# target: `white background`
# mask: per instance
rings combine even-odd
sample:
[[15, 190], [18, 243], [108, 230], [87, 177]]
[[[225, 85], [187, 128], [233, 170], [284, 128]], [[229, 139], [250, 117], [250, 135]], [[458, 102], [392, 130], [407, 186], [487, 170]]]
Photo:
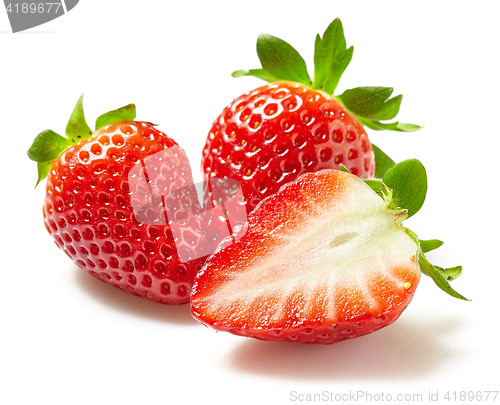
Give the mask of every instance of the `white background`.
[[[12, 34], [4, 9], [0, 10], [1, 217], [0, 338], [0, 404], [160, 404], [208, 402], [222, 404], [295, 404], [307, 394], [344, 394], [365, 392], [382, 402], [381, 393], [396, 400], [398, 394], [439, 394], [442, 404], [445, 392], [482, 391], [500, 390], [498, 329], [499, 291], [498, 237], [499, 107], [499, 28], [496, 2], [304, 1], [271, 2], [159, 1], [82, 0], [69, 14], [23, 33]], [[151, 121], [185, 147], [197, 178], [202, 146], [213, 120], [231, 99], [263, 83], [253, 78], [232, 79], [231, 71], [259, 67], [254, 44], [259, 33], [266, 32], [287, 40], [304, 56], [312, 73], [313, 39], [336, 17], [342, 18], [348, 45], [355, 45], [354, 57], [337, 90], [366, 85], [391, 86], [405, 95], [399, 119], [426, 126], [420, 131], [408, 134], [369, 131], [371, 139], [396, 161], [418, 157], [428, 169], [429, 193], [422, 211], [405, 223], [423, 239], [440, 238], [446, 244], [428, 257], [441, 266], [464, 265], [463, 276], [452, 285], [473, 302], [462, 302], [443, 293], [424, 276], [412, 303], [394, 325], [366, 337], [330, 346], [316, 346], [261, 342], [212, 331], [197, 324], [191, 317], [188, 306], [164, 306], [131, 296], [92, 278], [74, 265], [53, 243], [43, 226], [41, 210], [45, 186], [32, 190], [36, 180], [36, 166], [25, 154], [36, 134], [50, 128], [61, 134], [77, 99], [85, 91], [85, 112], [90, 126], [101, 113], [135, 102], [139, 120]]]

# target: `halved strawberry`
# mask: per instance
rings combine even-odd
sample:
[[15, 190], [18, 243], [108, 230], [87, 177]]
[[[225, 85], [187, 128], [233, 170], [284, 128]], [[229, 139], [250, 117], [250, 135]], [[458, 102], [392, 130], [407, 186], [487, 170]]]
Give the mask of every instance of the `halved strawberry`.
[[337, 19], [329, 25], [322, 38], [318, 35], [315, 42], [314, 69], [314, 79], [310, 78], [305, 62], [295, 49], [283, 40], [266, 34], [260, 35], [257, 41], [257, 52], [263, 68], [232, 72], [234, 77], [253, 76], [269, 82], [234, 99], [220, 114], [213, 123], [206, 140], [201, 165], [206, 177], [227, 177], [240, 181], [248, 213], [264, 198], [276, 192], [282, 185], [295, 179], [302, 174], [327, 168], [338, 169], [344, 164], [353, 174], [363, 178], [382, 177], [385, 169], [378, 163], [387, 156], [371, 143], [363, 126], [376, 130], [416, 131], [420, 126], [395, 122], [382, 122], [394, 119], [399, 111], [402, 95], [391, 97], [393, 89], [385, 87], [360, 87], [348, 90], [339, 95], [333, 95], [337, 85], [353, 54], [353, 47], [347, 48], [341, 21]]
[[[447, 270], [432, 266], [425, 258], [421, 243], [413, 232], [401, 226], [401, 222], [420, 208], [426, 190], [425, 171], [418, 161], [407, 161], [393, 167], [384, 178], [393, 188], [380, 181], [371, 181], [369, 185], [358, 177], [342, 171], [327, 169], [303, 175], [296, 180], [285, 185], [275, 194], [263, 200], [250, 215], [248, 231], [238, 242], [226, 246], [222, 243], [196, 276], [191, 295], [191, 307], [193, 316], [202, 323], [215, 329], [265, 340], [279, 340], [313, 343], [332, 343], [364, 335], [377, 330], [394, 322], [410, 302], [420, 279], [421, 271], [431, 276], [441, 288], [454, 297], [466, 299], [449, 287], [448, 281], [460, 273], [460, 267]], [[436, 247], [432, 242], [424, 242], [427, 248]], [[415, 199], [407, 191], [408, 186], [413, 190]], [[401, 207], [408, 203], [412, 206], [407, 209]], [[409, 178], [418, 179], [413, 184]]]

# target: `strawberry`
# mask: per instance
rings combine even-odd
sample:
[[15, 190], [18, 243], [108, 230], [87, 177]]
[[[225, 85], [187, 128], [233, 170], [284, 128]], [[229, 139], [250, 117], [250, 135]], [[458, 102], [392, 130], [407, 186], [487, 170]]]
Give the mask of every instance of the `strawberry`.
[[246, 234], [234, 244], [221, 244], [196, 276], [191, 294], [191, 310], [194, 317], [203, 324], [217, 330], [258, 339], [310, 343], [333, 343], [371, 333], [394, 322], [412, 300], [422, 273], [431, 276], [439, 287], [456, 298], [466, 299], [450, 287], [449, 282], [460, 274], [461, 267], [445, 269], [430, 264], [423, 253], [439, 246], [441, 241], [420, 241], [414, 233], [400, 224], [418, 211], [425, 197], [426, 187], [425, 169], [417, 160], [409, 160], [396, 165], [389, 170], [383, 180], [363, 180], [347, 172], [329, 169], [304, 174], [283, 186], [277, 193], [262, 200], [248, 217], [249, 225]]
[[[213, 250], [217, 241], [204, 231], [204, 221], [195, 215], [202, 212], [193, 183], [189, 162], [184, 152], [175, 141], [149, 123], [135, 121], [135, 105], [130, 105], [103, 115], [97, 119], [95, 133], [86, 124], [80, 97], [66, 129], [66, 138], [50, 130], [39, 133], [28, 152], [30, 158], [38, 162], [38, 183], [48, 175], [43, 213], [45, 226], [57, 245], [80, 267], [96, 278], [130, 293], [161, 303], [170, 304], [187, 303], [194, 275], [201, 267], [207, 254]], [[220, 227], [216, 217], [212, 228]]]
[[214, 122], [204, 145], [201, 167], [206, 177], [228, 177], [241, 182], [248, 213], [265, 197], [273, 194], [284, 184], [295, 179], [302, 174], [326, 168], [339, 169], [341, 164], [360, 177], [370, 178], [377, 174], [379, 178], [383, 173], [376, 173], [375, 157], [387, 157], [377, 148], [372, 146], [363, 125], [375, 130], [416, 131], [420, 126], [409, 124], [379, 122], [393, 119], [398, 113], [402, 99], [401, 95], [391, 98], [393, 88], [379, 87], [361, 87], [348, 90], [338, 96], [333, 95], [342, 74], [352, 58], [353, 47], [347, 49], [341, 22], [337, 19], [330, 24], [322, 38], [318, 35], [316, 39], [314, 60], [315, 64], [314, 81], [310, 79], [305, 62], [293, 47], [281, 39], [265, 34], [260, 35], [257, 41], [257, 52], [263, 68], [233, 72], [233, 77], [252, 76], [266, 80], [269, 84], [248, 92], [235, 99], [225, 108]]

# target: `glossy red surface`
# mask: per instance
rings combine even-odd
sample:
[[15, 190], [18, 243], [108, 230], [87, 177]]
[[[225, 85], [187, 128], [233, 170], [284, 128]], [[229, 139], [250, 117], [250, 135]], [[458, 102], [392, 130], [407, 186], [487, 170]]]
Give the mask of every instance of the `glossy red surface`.
[[[189, 194], [184, 188], [184, 194], [175, 198], [168, 194], [170, 190], [192, 185], [191, 170], [186, 156], [174, 140], [147, 123], [129, 121], [110, 125], [98, 131], [88, 139], [67, 148], [54, 162], [48, 175], [43, 213], [46, 227], [58, 246], [80, 267], [95, 277], [122, 290], [163, 304], [180, 304], [188, 302], [192, 282], [195, 274], [201, 267], [205, 258], [199, 256], [198, 248], [209, 243], [202, 232], [193, 232], [197, 225], [184, 215], [200, 211], [196, 192]], [[148, 166], [147, 178], [140, 179], [132, 187], [129, 178], [130, 170], [134, 167], [141, 171], [148, 157], [176, 146], [179, 152], [168, 161]], [[183, 240], [174, 240], [169, 223], [178, 218], [166, 216], [166, 206], [174, 210], [180, 219], [184, 218], [185, 231], [182, 235]], [[179, 260], [177, 249], [184, 249], [187, 256], [191, 255], [195, 259], [185, 262]], [[134, 205], [148, 208], [143, 212], [134, 212]], [[148, 221], [139, 218], [142, 214], [150, 216]], [[157, 190], [151, 196], [148, 190]]]
[[226, 107], [215, 121], [207, 137], [201, 164], [206, 177], [227, 177], [240, 181], [249, 213], [264, 198], [275, 193], [281, 186], [295, 179], [301, 174], [322, 169], [338, 169], [342, 163], [354, 174], [363, 178], [373, 177], [375, 169], [374, 155], [370, 141], [364, 129], [357, 119], [345, 110], [337, 100], [323, 93], [294, 82], [277, 82], [260, 87], [237, 98]]

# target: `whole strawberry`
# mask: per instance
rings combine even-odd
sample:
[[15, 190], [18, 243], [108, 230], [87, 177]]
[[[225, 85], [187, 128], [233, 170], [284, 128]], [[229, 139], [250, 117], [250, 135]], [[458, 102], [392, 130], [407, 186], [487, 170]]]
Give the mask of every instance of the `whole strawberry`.
[[338, 170], [327, 169], [305, 174], [286, 184], [276, 193], [264, 199], [249, 216], [248, 232], [234, 244], [221, 244], [196, 276], [191, 293], [191, 308], [193, 316], [206, 326], [238, 335], [265, 340], [328, 344], [362, 336], [389, 325], [398, 318], [413, 298], [422, 273], [430, 276], [441, 289], [457, 299], [466, 299], [450, 287], [449, 282], [461, 274], [461, 266], [445, 269], [432, 265], [423, 253], [441, 246], [438, 240], [422, 241], [410, 230], [402, 226], [403, 220], [417, 212], [423, 203], [427, 187], [425, 170], [418, 160], [408, 160], [390, 168], [382, 180], [362, 180], [357, 176]]
[[391, 98], [393, 88], [377, 87], [362, 87], [349, 90], [338, 96], [333, 95], [342, 74], [352, 58], [353, 48], [347, 49], [341, 22], [337, 19], [328, 27], [322, 39], [318, 34], [316, 39], [314, 80], [310, 79], [305, 62], [295, 49], [281, 39], [265, 34], [260, 35], [257, 42], [257, 52], [263, 68], [234, 72], [233, 77], [254, 76], [271, 83], [239, 96], [229, 104], [215, 121], [209, 133], [203, 150], [202, 167], [206, 177], [227, 177], [240, 181], [249, 213], [264, 198], [275, 193], [281, 186], [302, 174], [328, 168], [337, 169], [342, 165], [361, 178], [382, 177], [384, 173], [375, 168], [375, 154], [380, 160], [388, 158], [377, 148], [372, 146], [363, 125], [375, 130], [415, 131], [421, 127], [409, 124], [379, 122], [392, 119], [397, 115], [402, 99], [401, 95]]
[[135, 121], [135, 105], [130, 105], [103, 115], [97, 119], [95, 133], [86, 124], [80, 97], [66, 129], [66, 138], [50, 130], [45, 131], [38, 135], [28, 153], [30, 158], [38, 162], [38, 183], [48, 175], [43, 213], [46, 228], [57, 244], [78, 266], [100, 280], [126, 291], [164, 304], [180, 304], [188, 302], [192, 282], [195, 274], [201, 267], [207, 254], [214, 247], [203, 230], [206, 225], [193, 215], [202, 211], [193, 185], [190, 166], [185, 154], [175, 141], [149, 123]]

